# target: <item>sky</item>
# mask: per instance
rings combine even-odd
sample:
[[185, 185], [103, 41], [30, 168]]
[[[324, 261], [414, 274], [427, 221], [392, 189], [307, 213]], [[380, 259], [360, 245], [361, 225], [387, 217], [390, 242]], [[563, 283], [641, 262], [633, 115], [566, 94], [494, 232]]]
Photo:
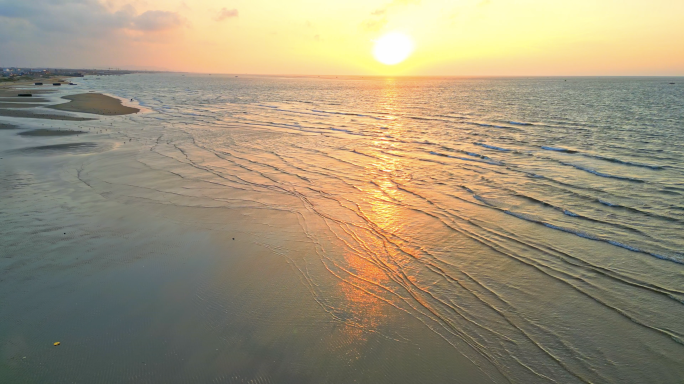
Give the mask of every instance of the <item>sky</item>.
[[[298, 0], [0, 0], [0, 66], [149, 69], [209, 73], [327, 75], [503, 76], [666, 75], [684, 75], [684, 0], [346, 0], [342, 1]], [[389, 32], [400, 32], [410, 37], [414, 46], [413, 54], [402, 63], [390, 66], [378, 62], [372, 54], [374, 42]]]

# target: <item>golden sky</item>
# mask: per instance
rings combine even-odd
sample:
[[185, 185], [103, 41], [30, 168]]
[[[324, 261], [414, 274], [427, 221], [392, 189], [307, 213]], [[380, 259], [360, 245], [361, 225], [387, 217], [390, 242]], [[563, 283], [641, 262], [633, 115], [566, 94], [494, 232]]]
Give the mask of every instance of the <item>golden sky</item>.
[[[444, 75], [457, 76], [492, 75], [684, 75], [684, 1], [680, 0], [365, 0], [326, 1], [302, 0], [26, 0], [0, 0], [0, 66], [68, 66], [149, 68], [197, 72], [221, 73], [339, 75]], [[373, 41], [390, 32], [400, 32], [411, 37], [416, 50], [405, 62], [391, 66], [381, 64], [372, 55]]]

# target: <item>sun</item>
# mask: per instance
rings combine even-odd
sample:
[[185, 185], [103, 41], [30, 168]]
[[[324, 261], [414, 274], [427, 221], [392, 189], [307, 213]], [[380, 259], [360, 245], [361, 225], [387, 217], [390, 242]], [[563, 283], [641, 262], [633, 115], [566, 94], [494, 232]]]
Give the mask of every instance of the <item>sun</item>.
[[387, 65], [394, 65], [400, 63], [409, 57], [413, 51], [414, 47], [413, 41], [406, 35], [398, 32], [391, 32], [384, 35], [375, 41], [375, 45], [373, 49], [373, 56], [380, 62]]

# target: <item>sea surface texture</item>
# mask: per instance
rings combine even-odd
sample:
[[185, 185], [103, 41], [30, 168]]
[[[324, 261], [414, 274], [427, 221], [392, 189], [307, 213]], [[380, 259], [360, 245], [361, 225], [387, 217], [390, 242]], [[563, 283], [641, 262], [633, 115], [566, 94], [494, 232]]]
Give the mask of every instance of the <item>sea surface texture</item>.
[[[253, 263], [240, 276], [199, 278], [192, 298], [210, 325], [201, 338], [216, 333], [241, 355], [229, 359], [252, 382], [353, 382], [638, 383], [681, 383], [684, 373], [684, 93], [681, 79], [645, 78], [490, 78], [486, 79], [319, 77], [273, 77], [161, 74], [137, 74], [117, 77], [85, 78], [79, 86], [133, 100], [150, 111], [110, 120], [119, 147], [130, 146], [129, 166], [86, 160], [76, 176], [105, 199], [130, 205], [182, 208], [208, 229], [229, 225], [223, 212], [243, 212], [230, 222], [250, 235], [250, 244], [283, 261], [280, 268]], [[251, 300], [249, 280], [267, 279], [270, 287]], [[235, 341], [235, 331], [249, 326], [253, 338], [272, 341]], [[294, 278], [278, 283], [278, 276], [287, 272]], [[231, 308], [239, 308], [241, 320], [234, 320]], [[256, 355], [267, 365], [256, 366]]]

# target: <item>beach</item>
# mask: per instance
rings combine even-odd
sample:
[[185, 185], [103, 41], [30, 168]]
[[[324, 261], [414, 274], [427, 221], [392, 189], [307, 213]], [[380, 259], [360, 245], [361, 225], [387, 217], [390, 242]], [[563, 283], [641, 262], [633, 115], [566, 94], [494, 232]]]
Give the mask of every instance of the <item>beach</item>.
[[[444, 342], [409, 316], [393, 319], [399, 328], [411, 324], [419, 332], [411, 343], [378, 330], [363, 330], [388, 314], [364, 298], [356, 320], [340, 324], [329, 308], [316, 302], [289, 257], [315, 252], [300, 231], [296, 215], [264, 212], [259, 206], [234, 206], [229, 199], [198, 197], [188, 201], [173, 190], [216, 187], [210, 180], [196, 184], [178, 184], [194, 170], [183, 166], [172, 171], [155, 169], [155, 157], [144, 158], [152, 144], [137, 136], [135, 131], [123, 132], [110, 128], [123, 120], [120, 100], [89, 92], [76, 97], [65, 110], [87, 114], [49, 116], [38, 112], [16, 113], [0, 130], [2, 214], [2, 310], [0, 378], [9, 382], [60, 382], [80, 378], [90, 381], [113, 382], [123, 380], [165, 382], [308, 382], [312, 380], [388, 380], [414, 382], [422, 377], [457, 377], [474, 382], [490, 382], [467, 358], [447, 348], [444, 356], [421, 357], [421, 351]], [[376, 349], [373, 357], [360, 359], [366, 348]], [[124, 189], [100, 190], [114, 182]], [[163, 192], [165, 203], [147, 193]], [[134, 180], [144, 180], [148, 187], [133, 187]], [[391, 371], [374, 369], [375, 364], [392, 366]], [[332, 365], [320, 364], [321, 358], [339, 362]]]
[[[588, 383], [678, 383], [684, 373], [680, 355], [684, 346], [681, 237], [681, 169], [676, 145], [663, 150], [662, 142], [672, 140], [676, 118], [667, 103], [658, 104], [658, 92], [677, 92], [652, 81], [594, 80], [569, 84], [553, 79], [333, 79], [133, 74], [105, 79], [83, 78], [77, 86], [56, 91], [28, 86], [0, 91], [0, 144], [0, 382], [337, 383]], [[595, 121], [583, 121], [584, 98], [564, 99], [568, 95], [600, 94], [621, 101], [632, 88], [649, 95], [654, 105], [629, 125], [622, 114], [593, 103]], [[638, 153], [610, 138], [617, 126], [642, 143]], [[18, 92], [35, 92], [36, 103], [18, 99]], [[535, 103], [519, 95], [538, 95], [549, 103]], [[644, 126], [660, 126], [645, 139]]]

